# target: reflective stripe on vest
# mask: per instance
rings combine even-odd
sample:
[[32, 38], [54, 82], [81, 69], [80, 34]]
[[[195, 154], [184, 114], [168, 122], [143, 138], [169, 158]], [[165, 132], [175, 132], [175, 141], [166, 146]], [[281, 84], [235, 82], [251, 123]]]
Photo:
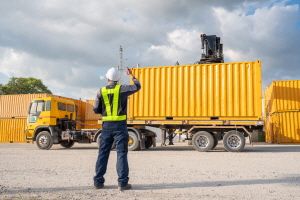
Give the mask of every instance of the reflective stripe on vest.
[[[102, 121], [119, 121], [126, 120], [126, 115], [124, 115], [118, 116], [119, 101], [119, 97], [120, 85], [116, 85], [114, 89], [106, 89], [106, 87], [101, 88], [101, 91], [104, 102], [106, 109], [107, 116], [102, 116]], [[111, 106], [108, 98], [108, 94], [113, 94], [113, 109], [111, 112]]]

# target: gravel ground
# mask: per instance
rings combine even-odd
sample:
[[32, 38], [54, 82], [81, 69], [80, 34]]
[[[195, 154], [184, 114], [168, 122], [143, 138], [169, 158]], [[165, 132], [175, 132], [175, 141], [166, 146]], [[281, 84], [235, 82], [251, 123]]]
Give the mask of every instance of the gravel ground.
[[76, 144], [70, 149], [64, 149], [59, 145], [55, 145], [49, 150], [38, 150], [35, 144], [0, 144], [0, 199], [7, 199], [140, 199], [252, 199], [300, 199], [300, 145], [272, 145], [264, 143], [258, 143], [253, 146], [247, 144], [243, 152], [237, 153], [226, 152], [221, 143], [213, 151], [201, 153], [196, 151], [185, 143], [175, 143], [175, 146], [158, 147], [143, 151], [129, 152], [130, 179], [133, 189], [121, 193], [117, 191], [117, 177], [115, 168], [116, 158], [116, 151], [111, 152], [106, 178], [105, 187], [99, 190], [93, 190], [93, 184], [94, 168], [98, 152], [95, 144]]

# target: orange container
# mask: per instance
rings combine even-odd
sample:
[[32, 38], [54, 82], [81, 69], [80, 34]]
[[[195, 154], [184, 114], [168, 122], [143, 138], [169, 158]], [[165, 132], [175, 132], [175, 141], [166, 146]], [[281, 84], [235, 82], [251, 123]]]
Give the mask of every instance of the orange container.
[[98, 125], [98, 120], [88, 120], [84, 121], [83, 129], [101, 129], [102, 127], [102, 125]]
[[22, 118], [27, 117], [27, 113], [30, 102], [35, 98], [41, 97], [45, 97], [54, 96], [50, 94], [21, 94], [19, 95], [0, 95], [0, 118], [10, 118], [14, 117], [17, 118], [24, 117]]
[[26, 118], [17, 118], [13, 119], [5, 118], [0, 118], [0, 142], [3, 143], [10, 143], [14, 142], [19, 143], [30, 142], [25, 139], [24, 132], [26, 124]]
[[97, 120], [102, 118], [100, 114], [95, 114], [93, 108], [94, 108], [94, 104], [95, 100], [86, 100], [86, 107], [85, 116], [85, 120]]

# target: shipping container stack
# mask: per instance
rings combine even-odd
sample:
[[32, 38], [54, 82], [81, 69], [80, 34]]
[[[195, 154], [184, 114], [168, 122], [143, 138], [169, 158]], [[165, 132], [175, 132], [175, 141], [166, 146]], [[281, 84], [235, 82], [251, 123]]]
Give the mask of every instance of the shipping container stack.
[[300, 144], [300, 80], [293, 80], [289, 81], [275, 81], [266, 89], [265, 94], [265, 122], [266, 142], [270, 143], [289, 144]]

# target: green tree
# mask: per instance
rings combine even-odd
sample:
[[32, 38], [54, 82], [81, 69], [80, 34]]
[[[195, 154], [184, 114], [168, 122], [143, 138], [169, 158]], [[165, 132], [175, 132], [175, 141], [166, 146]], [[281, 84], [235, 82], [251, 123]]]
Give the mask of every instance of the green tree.
[[33, 77], [25, 78], [21, 78], [23, 77], [18, 78], [16, 77], [12, 77], [9, 82], [5, 85], [0, 84], [0, 93], [1, 95], [20, 94], [30, 94], [43, 93], [47, 93], [52, 94], [52, 92], [44, 85], [40, 79], [32, 78]]

